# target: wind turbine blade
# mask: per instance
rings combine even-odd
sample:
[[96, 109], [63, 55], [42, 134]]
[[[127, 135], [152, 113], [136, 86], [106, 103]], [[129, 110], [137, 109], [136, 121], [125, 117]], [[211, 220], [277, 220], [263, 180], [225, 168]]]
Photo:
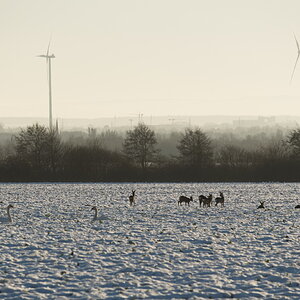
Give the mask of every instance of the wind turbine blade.
[[299, 52], [294, 66], [294, 67], [291, 77], [290, 83], [291, 83], [294, 75], [297, 64], [300, 54]]
[[50, 35], [50, 37], [47, 50], [47, 55], [46, 53], [47, 57], [49, 54], [49, 50], [51, 42], [52, 37]]
[[298, 51], [299, 54], [300, 50], [299, 44], [295, 35], [294, 33], [294, 36], [296, 43]]

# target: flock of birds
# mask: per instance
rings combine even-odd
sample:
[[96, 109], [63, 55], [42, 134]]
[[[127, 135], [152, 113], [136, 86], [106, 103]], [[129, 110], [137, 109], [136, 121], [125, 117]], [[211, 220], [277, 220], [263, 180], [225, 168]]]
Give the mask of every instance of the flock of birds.
[[[12, 218], [10, 213], [10, 209], [15, 207], [11, 204], [9, 204], [6, 208], [6, 216], [4, 216], [0, 217], [0, 222], [1, 224], [12, 223]], [[91, 207], [91, 211], [94, 211], [94, 215], [92, 219], [92, 223], [93, 222], [97, 221], [102, 222], [102, 220], [107, 220], [108, 218], [105, 214], [100, 214], [96, 206]], [[212, 194], [207, 195], [209, 196], [200, 195], [199, 198], [199, 205], [205, 207], [210, 207], [212, 202]], [[182, 203], [185, 203], [185, 205], [190, 205], [190, 202], [194, 200], [193, 199], [192, 197], [180, 196], [178, 201], [178, 205], [182, 205]], [[220, 196], [215, 198], [215, 206], [217, 206], [220, 202], [221, 206], [224, 206], [224, 196], [222, 192], [220, 192]], [[135, 192], [136, 191], [132, 190], [132, 195], [129, 196], [129, 202], [130, 206], [135, 205]], [[256, 208], [259, 209], [264, 209], [265, 207], [264, 205], [265, 201], [260, 201], [260, 205]], [[300, 204], [299, 204], [295, 206], [295, 210], [300, 208]]]
[[[11, 204], [9, 204], [6, 208], [6, 216], [4, 216], [0, 217], [0, 223], [4, 224], [8, 223], [12, 223], [12, 219], [10, 211], [11, 208], [13, 208], [15, 207]], [[101, 214], [100, 215], [96, 206], [93, 206], [91, 210], [94, 211], [94, 216], [92, 220], [92, 222], [105, 220], [108, 219], [105, 215]]]

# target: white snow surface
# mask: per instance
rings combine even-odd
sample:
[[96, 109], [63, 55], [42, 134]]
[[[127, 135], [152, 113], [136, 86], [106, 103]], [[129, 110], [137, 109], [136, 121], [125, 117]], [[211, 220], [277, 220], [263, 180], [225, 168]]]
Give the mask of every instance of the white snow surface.
[[[0, 224], [0, 299], [178, 299], [233, 298], [300, 299], [300, 210], [294, 209], [295, 205], [299, 204], [300, 184], [296, 183], [226, 184], [177, 183], [145, 184], [132, 183], [120, 184], [52, 184], [0, 184], [0, 214], [4, 216], [6, 207], [10, 202], [14, 207], [11, 211], [13, 222], [9, 224]], [[200, 194], [213, 193], [214, 199], [221, 191], [225, 194], [225, 207], [200, 207], [197, 199]], [[178, 206], [177, 202], [180, 195], [193, 196], [194, 200], [190, 206]], [[90, 207], [95, 205], [99, 208], [99, 213], [108, 217], [100, 222], [91, 222], [94, 214]], [[132, 189], [136, 190], [136, 206], [129, 207], [128, 198]], [[260, 202], [264, 200], [266, 209], [256, 209]]]

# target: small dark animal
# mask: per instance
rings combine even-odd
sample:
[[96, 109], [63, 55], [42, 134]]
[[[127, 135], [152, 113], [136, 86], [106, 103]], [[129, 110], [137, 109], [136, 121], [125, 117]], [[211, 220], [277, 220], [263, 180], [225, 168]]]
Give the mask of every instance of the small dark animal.
[[134, 203], [135, 205], [135, 190], [132, 190], [132, 195], [129, 196], [129, 201], [131, 207]]
[[190, 205], [190, 202], [193, 201], [192, 195], [190, 198], [189, 198], [185, 196], [180, 196], [178, 201], [178, 205], [180, 204], [181, 206], [184, 201], [185, 205], [187, 204]]
[[205, 199], [207, 199], [207, 197], [203, 195], [200, 195], [199, 198], [199, 206], [201, 207], [202, 204]]
[[217, 206], [220, 202], [221, 206], [224, 206], [224, 196], [222, 192], [220, 192], [220, 196], [215, 198], [215, 206]]
[[210, 195], [207, 197], [203, 195], [200, 195], [199, 198], [199, 202], [200, 208], [202, 203], [203, 205], [203, 207], [209, 207], [211, 206], [212, 198], [212, 194], [208, 194]]
[[298, 205], [296, 205], [295, 208], [296, 209], [300, 208], [300, 204]]
[[265, 207], [264, 206], [264, 202], [266, 201], [260, 201], [261, 204], [256, 208], [259, 209], [264, 209]]

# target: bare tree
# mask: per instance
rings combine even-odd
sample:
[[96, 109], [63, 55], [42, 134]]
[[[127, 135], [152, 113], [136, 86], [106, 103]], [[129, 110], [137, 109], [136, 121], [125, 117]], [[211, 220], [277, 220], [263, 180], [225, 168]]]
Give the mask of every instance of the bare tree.
[[56, 131], [52, 130], [49, 131], [46, 127], [38, 124], [33, 124], [35, 125], [30, 126], [25, 129], [22, 129], [19, 135], [15, 136], [16, 144], [16, 151], [19, 158], [32, 167], [40, 169], [50, 169], [51, 171], [55, 171], [61, 152], [61, 142], [58, 134]]
[[148, 164], [152, 161], [156, 155], [158, 151], [155, 147], [157, 142], [154, 131], [152, 130], [144, 124], [141, 123], [132, 130], [127, 131], [125, 139], [123, 145], [123, 150], [126, 155], [131, 159], [137, 163], [144, 169], [146, 168]]
[[289, 135], [288, 138], [287, 142], [289, 146], [290, 146], [293, 153], [295, 157], [300, 157], [300, 129], [294, 129], [296, 130], [292, 130]]
[[251, 165], [252, 162], [251, 157], [251, 153], [237, 146], [231, 145], [227, 145], [222, 147], [218, 154], [218, 162], [222, 165], [224, 165], [230, 167], [234, 167], [247, 166]]
[[[289, 157], [290, 153], [290, 152], [286, 144], [282, 141], [272, 141], [274, 142], [270, 142], [268, 145], [261, 147], [260, 151], [262, 155], [264, 161], [269, 161], [273, 162], [278, 161], [276, 162], [285, 160]], [[298, 152], [299, 153], [300, 155], [300, 152]]]
[[203, 167], [209, 165], [212, 159], [212, 154], [211, 141], [206, 134], [198, 128], [193, 130], [188, 128], [182, 136], [177, 147], [179, 151], [180, 155], [179, 159], [185, 164], [199, 167]]
[[57, 131], [52, 129], [48, 131], [47, 146], [48, 144], [48, 156], [49, 166], [52, 172], [56, 172], [60, 162], [61, 162], [61, 158], [63, 153], [63, 148], [62, 144], [61, 139], [58, 132]]

